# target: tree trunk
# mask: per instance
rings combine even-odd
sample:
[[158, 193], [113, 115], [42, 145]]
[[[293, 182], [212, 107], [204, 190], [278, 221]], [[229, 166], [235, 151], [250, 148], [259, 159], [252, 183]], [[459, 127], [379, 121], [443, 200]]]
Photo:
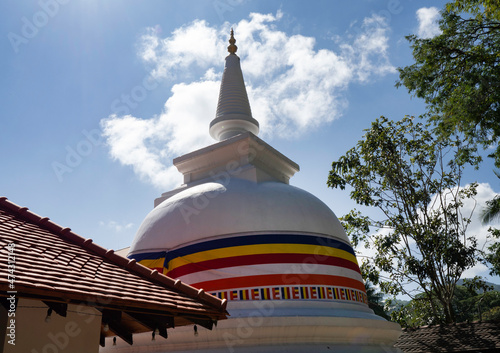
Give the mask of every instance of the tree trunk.
[[451, 299], [444, 302], [443, 303], [444, 312], [445, 318], [445, 322], [448, 324], [453, 323], [456, 321], [455, 314], [454, 310], [452, 306]]

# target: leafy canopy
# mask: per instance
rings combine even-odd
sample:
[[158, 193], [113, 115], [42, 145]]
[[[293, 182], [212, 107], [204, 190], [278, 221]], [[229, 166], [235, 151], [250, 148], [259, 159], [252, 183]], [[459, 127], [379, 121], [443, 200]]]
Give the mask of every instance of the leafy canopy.
[[[496, 0], [456, 0], [447, 4], [447, 10], [443, 11], [440, 23], [441, 34], [433, 38], [422, 39], [414, 35], [407, 36], [413, 50], [414, 64], [399, 69], [400, 79], [396, 86], [405, 86], [411, 94], [424, 99], [428, 106], [428, 116], [437, 126], [437, 131], [445, 136], [458, 132], [463, 133], [470, 141], [481, 144], [486, 147], [492, 146], [497, 149], [491, 156], [495, 158], [496, 165], [500, 167], [500, 147], [498, 143], [500, 135], [500, 5]], [[460, 14], [461, 11], [466, 11], [473, 15]]]
[[450, 12], [454, 12], [458, 13], [465, 12], [475, 14], [478, 20], [485, 18], [500, 20], [500, 3], [496, 0], [454, 0], [446, 5], [446, 10]]
[[[350, 195], [358, 204], [377, 208], [381, 215], [378, 219], [372, 219], [354, 210], [341, 219], [355, 247], [362, 243], [376, 251], [374, 257], [360, 266], [372, 282], [380, 284], [383, 292], [394, 295], [402, 293], [410, 295], [421, 292], [430, 301], [439, 303], [445, 314], [445, 321], [454, 322], [454, 311], [451, 303], [456, 283], [464, 271], [476, 264], [476, 239], [465, 234], [471, 216], [462, 215], [461, 208], [466, 199], [472, 199], [476, 192], [476, 184], [459, 187], [465, 166], [479, 164], [475, 148], [463, 145], [460, 138], [438, 137], [434, 135], [429, 125], [410, 117], [394, 122], [382, 117], [372, 123], [371, 127], [357, 144], [332, 164], [327, 183], [330, 187], [343, 189], [347, 186], [351, 187]], [[382, 280], [378, 271], [386, 272], [388, 278]], [[415, 292], [409, 289], [411, 284]]]
[[488, 251], [485, 255], [485, 260], [486, 264], [490, 265], [490, 275], [495, 275], [500, 276], [500, 229], [490, 227], [488, 231], [489, 231], [489, 237], [492, 242], [488, 247]]

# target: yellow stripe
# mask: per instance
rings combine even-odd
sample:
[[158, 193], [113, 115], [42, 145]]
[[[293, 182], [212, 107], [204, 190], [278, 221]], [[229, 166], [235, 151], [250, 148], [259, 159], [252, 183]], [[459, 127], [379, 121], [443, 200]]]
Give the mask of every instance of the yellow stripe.
[[161, 258], [157, 259], [146, 259], [139, 261], [139, 263], [149, 268], [163, 268], [164, 264], [165, 258]]
[[250, 245], [230, 247], [205, 251], [200, 252], [173, 259], [168, 263], [168, 270], [170, 271], [180, 266], [192, 263], [215, 259], [230, 257], [245, 255], [281, 253], [288, 253], [311, 254], [312, 258], [316, 256], [331, 256], [345, 259], [357, 264], [356, 257], [350, 253], [343, 250], [323, 246], [302, 244], [259, 244], [255, 245]]

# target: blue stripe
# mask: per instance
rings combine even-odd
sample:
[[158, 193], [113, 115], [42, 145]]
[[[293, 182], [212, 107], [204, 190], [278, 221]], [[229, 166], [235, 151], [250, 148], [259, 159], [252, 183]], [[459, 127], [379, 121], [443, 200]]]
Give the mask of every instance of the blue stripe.
[[256, 235], [242, 236], [227, 238], [212, 240], [194, 244], [171, 251], [152, 252], [137, 254], [130, 256], [138, 261], [145, 259], [157, 259], [165, 256], [165, 265], [173, 259], [202, 251], [238, 246], [266, 244], [303, 244], [323, 246], [343, 250], [355, 256], [354, 251], [351, 246], [343, 242], [327, 237], [313, 236], [309, 235], [287, 234], [260, 234]]
[[241, 236], [207, 241], [187, 246], [171, 251], [152, 252], [132, 255], [131, 258], [134, 258], [138, 261], [145, 259], [154, 259], [164, 257], [167, 264], [172, 259], [203, 251], [238, 246], [262, 244], [303, 244], [325, 246], [337, 249], [343, 250], [354, 255], [355, 254], [351, 246], [343, 242], [327, 237], [313, 236], [309, 235], [287, 234], [262, 234], [258, 235]]
[[145, 259], [149, 259], [151, 260], [158, 259], [164, 257], [166, 257], [167, 251], [162, 251], [158, 252], [152, 252], [130, 255], [126, 256], [131, 259], [135, 259], [137, 261], [141, 261]]
[[256, 235], [233, 237], [202, 242], [180, 248], [176, 250], [170, 251], [167, 254], [166, 262], [176, 258], [203, 251], [238, 246], [262, 244], [303, 244], [325, 246], [343, 250], [352, 254], [355, 255], [352, 247], [347, 244], [331, 238], [305, 235], [289, 234], [262, 234], [260, 235]]

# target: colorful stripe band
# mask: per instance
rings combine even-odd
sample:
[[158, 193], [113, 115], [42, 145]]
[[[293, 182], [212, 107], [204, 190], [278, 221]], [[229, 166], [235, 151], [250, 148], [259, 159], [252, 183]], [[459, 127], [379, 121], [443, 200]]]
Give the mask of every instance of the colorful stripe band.
[[[196, 272], [229, 267], [256, 265], [261, 264], [298, 263], [310, 263], [326, 265], [348, 268], [357, 272], [360, 272], [358, 264], [351, 259], [320, 254], [313, 255], [309, 253], [263, 253], [255, 254], [226, 257], [194, 262], [189, 262], [189, 260], [195, 260], [186, 258], [171, 260], [170, 269], [166, 274], [175, 278]], [[176, 265], [171, 263], [177, 261]], [[306, 248], [301, 250], [307, 251]], [[233, 251], [228, 253], [234, 254]]]
[[347, 301], [368, 304], [366, 292], [350, 288], [326, 286], [296, 286], [286, 287], [281, 286], [279, 287], [250, 288], [235, 290], [209, 292], [211, 294], [220, 298], [236, 301], [257, 300], [319, 300], [342, 301]]
[[[152, 252], [133, 255], [136, 260], [148, 267], [155, 268], [161, 267], [158, 261], [164, 260], [163, 267], [167, 270], [166, 274], [173, 277], [177, 277], [192, 273], [209, 269], [270, 263], [303, 263], [312, 258], [317, 263], [321, 263], [348, 268], [360, 272], [353, 250], [349, 245], [330, 238], [307, 235], [295, 235], [276, 234], [274, 235], [259, 235], [241, 236], [215, 240], [194, 244], [171, 251]], [[154, 260], [154, 265], [150, 262]]]
[[164, 257], [166, 263], [170, 262], [172, 259], [204, 251], [218, 249], [248, 245], [267, 244], [297, 244], [323, 246], [343, 250], [355, 256], [353, 249], [349, 244], [328, 237], [308, 235], [292, 234], [259, 234], [217, 239], [198, 243], [179, 248], [175, 250], [135, 254], [129, 257], [140, 261], [144, 259], [151, 259]]
[[303, 244], [325, 246], [335, 248], [349, 252], [353, 255], [355, 255], [351, 246], [347, 244], [331, 238], [308, 235], [290, 234], [260, 234], [258, 235], [250, 235], [225, 238], [202, 242], [180, 248], [167, 253], [167, 262], [175, 258], [203, 251], [246, 245], [265, 244], [278, 244], [282, 243], [291, 244]]
[[[206, 241], [186, 246], [170, 251], [150, 252], [131, 256], [142, 264], [174, 278], [179, 278], [193, 286], [209, 291], [223, 291], [231, 289], [239, 289], [226, 293], [227, 298], [250, 298], [255, 297], [270, 298], [277, 295], [286, 299], [295, 297], [300, 294], [302, 298], [309, 299], [309, 297], [324, 299], [332, 296], [336, 298], [340, 296], [339, 288], [347, 288], [364, 292], [365, 288], [361, 278], [358, 264], [352, 248], [349, 244], [324, 236], [289, 234], [261, 234], [255, 235], [238, 236]], [[292, 266], [309, 264], [316, 265], [316, 270], [306, 271], [298, 271]], [[241, 288], [260, 287], [259, 293], [241, 293]], [[347, 299], [356, 301], [356, 293], [345, 292]], [[282, 289], [289, 285], [300, 286], [298, 295], [294, 289]], [[274, 292], [261, 288], [269, 286], [281, 286]], [[282, 269], [287, 265], [293, 265], [288, 269]], [[303, 287], [313, 285], [315, 289]]]

